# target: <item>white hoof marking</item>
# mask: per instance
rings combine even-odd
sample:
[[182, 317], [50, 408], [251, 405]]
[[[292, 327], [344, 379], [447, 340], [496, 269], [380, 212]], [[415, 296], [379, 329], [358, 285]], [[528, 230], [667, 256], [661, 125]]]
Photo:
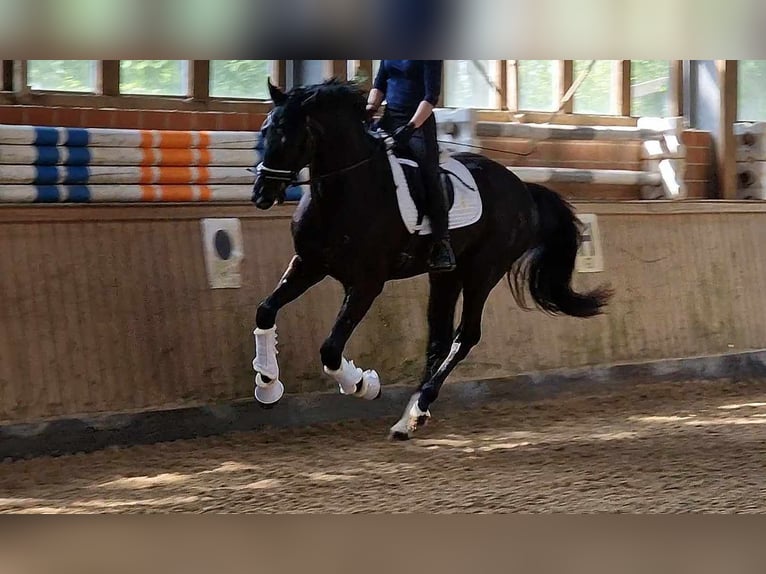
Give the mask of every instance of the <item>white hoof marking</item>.
[[410, 398], [402, 416], [390, 430], [392, 434], [395, 433], [404, 434], [411, 436], [412, 432], [416, 429], [416, 425], [412, 426], [411, 421], [413, 408], [417, 408], [417, 402], [420, 396], [420, 392], [416, 392]]

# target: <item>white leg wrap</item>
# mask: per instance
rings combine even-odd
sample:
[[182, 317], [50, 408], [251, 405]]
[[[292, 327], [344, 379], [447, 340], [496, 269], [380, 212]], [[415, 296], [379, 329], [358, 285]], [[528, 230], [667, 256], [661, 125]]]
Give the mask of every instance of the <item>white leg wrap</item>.
[[356, 385], [362, 381], [364, 374], [362, 370], [354, 365], [353, 361], [347, 361], [344, 357], [340, 368], [336, 371], [332, 371], [325, 366], [324, 371], [327, 375], [331, 376], [339, 385], [341, 393], [345, 395], [353, 395], [356, 391]]
[[268, 383], [264, 382], [260, 373], [256, 375], [254, 395], [257, 401], [263, 404], [269, 405], [278, 402], [282, 397], [284, 393], [284, 386], [277, 378]]
[[276, 325], [269, 330], [257, 329], [254, 331], [256, 350], [256, 356], [253, 361], [253, 367], [255, 371], [272, 380], [277, 380], [279, 376], [279, 369], [277, 359], [277, 338]]

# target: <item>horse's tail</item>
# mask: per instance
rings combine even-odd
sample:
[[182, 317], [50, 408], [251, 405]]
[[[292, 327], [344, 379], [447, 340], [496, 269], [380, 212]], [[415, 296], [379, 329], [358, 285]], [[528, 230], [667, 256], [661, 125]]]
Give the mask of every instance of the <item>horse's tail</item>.
[[575, 292], [571, 286], [577, 252], [582, 238], [582, 229], [571, 205], [550, 189], [538, 184], [526, 184], [536, 204], [538, 215], [538, 242], [514, 266], [508, 273], [508, 281], [515, 299], [520, 306], [526, 307], [524, 293], [525, 284], [538, 307], [551, 314], [564, 314], [576, 317], [590, 317], [600, 314], [613, 292], [607, 287], [601, 287], [583, 294]]

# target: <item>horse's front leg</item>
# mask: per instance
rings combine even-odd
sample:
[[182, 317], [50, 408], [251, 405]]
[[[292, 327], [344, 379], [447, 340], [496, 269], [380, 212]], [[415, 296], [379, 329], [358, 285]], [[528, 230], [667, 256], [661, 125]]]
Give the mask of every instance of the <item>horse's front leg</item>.
[[277, 345], [276, 316], [280, 309], [299, 297], [327, 275], [320, 267], [308, 264], [297, 255], [294, 256], [276, 288], [258, 307], [256, 316], [255, 343], [255, 357], [253, 361], [253, 367], [256, 372], [255, 389], [254, 395], [258, 402], [267, 407], [274, 406], [281, 398], [285, 389], [279, 378], [279, 368], [277, 358]]
[[330, 335], [323, 344], [320, 351], [325, 373], [332, 377], [338, 384], [343, 395], [350, 395], [369, 400], [373, 400], [379, 397], [381, 392], [380, 383], [378, 375], [374, 370], [363, 371], [343, 356], [344, 349], [355, 328], [360, 323], [383, 288], [383, 282], [369, 282], [346, 287], [346, 294], [343, 304]]

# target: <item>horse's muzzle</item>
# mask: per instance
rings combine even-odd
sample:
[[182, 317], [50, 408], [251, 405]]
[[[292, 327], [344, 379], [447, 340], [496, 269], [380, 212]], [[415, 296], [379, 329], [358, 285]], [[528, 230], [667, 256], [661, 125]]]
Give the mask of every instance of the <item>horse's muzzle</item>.
[[259, 176], [254, 183], [251, 200], [257, 208], [264, 210], [270, 209], [275, 203], [282, 204], [285, 200], [287, 185], [285, 182], [272, 180]]

